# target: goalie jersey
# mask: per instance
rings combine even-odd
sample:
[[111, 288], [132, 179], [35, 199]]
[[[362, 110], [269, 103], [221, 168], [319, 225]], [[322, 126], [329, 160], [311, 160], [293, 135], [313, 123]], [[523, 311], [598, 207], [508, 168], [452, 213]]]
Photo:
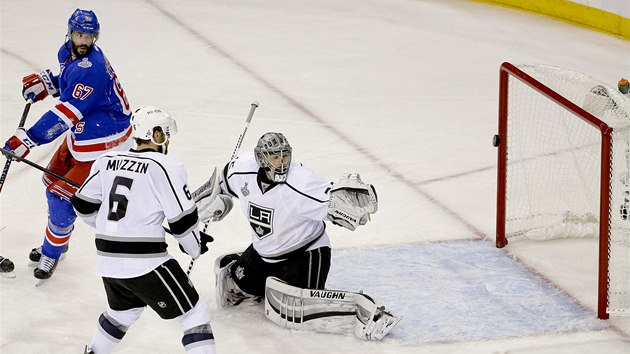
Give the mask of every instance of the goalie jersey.
[[296, 161], [291, 163], [286, 182], [277, 184], [268, 181], [263, 170], [258, 165], [252, 152], [245, 152], [224, 167], [220, 182], [222, 192], [240, 199], [241, 208], [252, 229], [252, 243], [255, 250], [266, 260], [281, 259], [290, 252], [302, 249], [306, 250], [326, 246], [330, 247], [330, 241], [326, 233], [324, 221], [327, 217], [331, 183], [323, 179]]
[[187, 187], [187, 174], [183, 165], [169, 156], [150, 150], [132, 151], [126, 152], [113, 151], [105, 154], [96, 160], [85, 183], [71, 199], [73, 205], [78, 215], [87, 223], [96, 228], [97, 272], [100, 276], [116, 278], [131, 278], [146, 274], [172, 257], [166, 250], [165, 232], [161, 224], [166, 217], [172, 233], [188, 254], [195, 258], [199, 257], [199, 243], [198, 218], [196, 206]]

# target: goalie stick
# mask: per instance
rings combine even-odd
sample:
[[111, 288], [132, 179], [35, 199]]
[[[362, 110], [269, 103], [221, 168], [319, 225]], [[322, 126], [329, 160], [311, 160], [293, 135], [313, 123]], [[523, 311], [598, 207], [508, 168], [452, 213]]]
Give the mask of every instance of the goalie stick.
[[[12, 159], [7, 159], [1, 175], [0, 176], [0, 193], [2, 189], [12, 162]], [[26, 104], [23, 111], [21, 118], [19, 122], [18, 129], [23, 127], [24, 125], [29, 112], [32, 101], [29, 99]]]
[[[231, 156], [230, 161], [234, 159], [237, 155], [240, 150], [242, 142], [247, 131], [256, 109], [260, 105], [256, 100], [251, 103], [250, 109], [248, 115], [244, 124], [244, 128], [238, 139], [234, 150]], [[196, 201], [197, 197], [210, 186], [213, 182], [212, 176], [208, 181], [194, 191], [192, 194], [193, 199]], [[189, 276], [194, 266], [195, 259], [191, 259], [187, 272]], [[206, 233], [207, 229], [211, 222], [207, 221], [204, 226], [202, 232]]]

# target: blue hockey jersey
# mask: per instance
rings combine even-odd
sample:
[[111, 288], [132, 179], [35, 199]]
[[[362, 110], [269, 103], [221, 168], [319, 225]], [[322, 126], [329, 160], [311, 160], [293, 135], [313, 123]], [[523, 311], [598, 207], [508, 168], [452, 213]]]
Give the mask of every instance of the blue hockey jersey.
[[52, 109], [44, 114], [26, 133], [38, 144], [47, 144], [67, 131], [66, 142], [74, 158], [79, 161], [93, 161], [106, 151], [113, 150], [128, 150], [133, 146], [132, 131], [130, 124], [131, 110], [125, 94], [113, 68], [100, 48], [96, 45], [83, 57], [72, 60], [70, 48], [70, 44], [66, 41], [57, 54], [60, 65], [60, 75], [53, 77], [53, 82], [60, 92], [59, 101]]

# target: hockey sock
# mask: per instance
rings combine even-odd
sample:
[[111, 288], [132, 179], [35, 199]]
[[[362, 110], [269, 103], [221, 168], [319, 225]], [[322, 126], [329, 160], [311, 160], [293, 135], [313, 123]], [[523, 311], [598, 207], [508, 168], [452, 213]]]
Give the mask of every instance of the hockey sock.
[[59, 259], [62, 252], [65, 246], [68, 242], [73, 229], [73, 224], [77, 217], [71, 203], [67, 200], [47, 190], [46, 195], [48, 206], [49, 218], [44, 241], [42, 248], [42, 253], [48, 257], [55, 259]]
[[46, 229], [46, 233], [44, 241], [42, 248], [42, 253], [48, 257], [55, 259], [59, 259], [66, 245], [69, 241], [73, 229], [72, 225], [64, 228], [55, 226], [49, 221]]
[[115, 311], [110, 309], [105, 313], [101, 314], [99, 318], [98, 323], [94, 332], [90, 347], [95, 353], [104, 354], [111, 353], [120, 342], [126, 333], [128, 329], [140, 316], [144, 309], [144, 307], [123, 311]]
[[214, 338], [213, 332], [210, 323], [209, 307], [203, 299], [199, 299], [193, 308], [184, 314], [178, 317], [181, 326], [184, 333], [182, 338], [182, 342], [187, 354], [212, 354], [216, 353]]

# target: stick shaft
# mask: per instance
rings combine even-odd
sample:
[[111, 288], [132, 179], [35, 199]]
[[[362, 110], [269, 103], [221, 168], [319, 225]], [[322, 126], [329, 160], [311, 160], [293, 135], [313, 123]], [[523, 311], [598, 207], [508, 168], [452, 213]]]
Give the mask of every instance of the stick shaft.
[[246, 121], [244, 125], [244, 129], [239, 138], [236, 145], [231, 157], [230, 160], [234, 159], [240, 150], [242, 142], [247, 131], [249, 125], [253, 117], [254, 113], [256, 109], [259, 105], [258, 102], [252, 102], [251, 105]]
[[[233, 160], [236, 156], [240, 150], [243, 140], [253, 116], [256, 109], [259, 105], [259, 103], [254, 101], [251, 104], [249, 112], [245, 122], [243, 131], [240, 135], [237, 142], [234, 150], [230, 159]], [[187, 275], [190, 275], [196, 259], [191, 259], [187, 272]], [[207, 230], [211, 222], [206, 222], [202, 231], [202, 232], [206, 233]], [[198, 195], [204, 187], [204, 185], [197, 190], [192, 195]]]
[[67, 178], [52, 171], [29, 160], [19, 156], [10, 151], [0, 147], [2, 154], [7, 155], [15, 159], [39, 170], [65, 182], [72, 186], [77, 188], [81, 187], [81, 185], [71, 180], [67, 179]]
[[[4, 166], [2, 173], [0, 176], [0, 193], [2, 189], [12, 162], [12, 159], [7, 159]], [[25, 124], [26, 119], [30, 110], [30, 107], [32, 103], [29, 99], [25, 106], [22, 114], [21, 119], [19, 122], [18, 128], [22, 128]]]

